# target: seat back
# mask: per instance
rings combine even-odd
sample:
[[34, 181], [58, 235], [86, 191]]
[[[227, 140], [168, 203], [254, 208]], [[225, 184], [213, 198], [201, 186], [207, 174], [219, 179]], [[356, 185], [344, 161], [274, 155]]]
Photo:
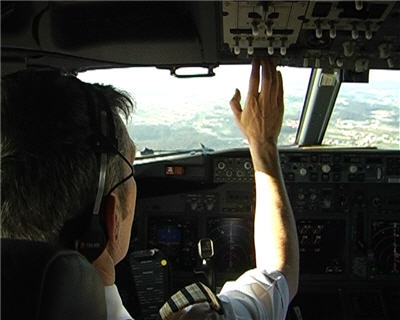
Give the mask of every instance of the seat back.
[[59, 249], [46, 243], [21, 240], [1, 239], [1, 320], [21, 319], [54, 320], [107, 319], [103, 284], [96, 270], [86, 259], [76, 251]]

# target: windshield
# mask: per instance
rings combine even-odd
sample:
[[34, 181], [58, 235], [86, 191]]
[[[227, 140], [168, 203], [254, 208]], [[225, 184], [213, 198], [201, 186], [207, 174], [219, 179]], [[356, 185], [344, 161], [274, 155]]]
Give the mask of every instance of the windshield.
[[[229, 105], [229, 101], [237, 88], [241, 91], [243, 104], [247, 94], [249, 76], [251, 69], [251, 65], [224, 65], [215, 69], [216, 76], [212, 77], [192, 78], [180, 78], [172, 77], [169, 71], [150, 67], [98, 70], [81, 73], [79, 77], [82, 81], [109, 84], [126, 91], [133, 97], [136, 103], [136, 110], [131, 120], [127, 123], [128, 130], [139, 151], [144, 149], [161, 150], [184, 150], [199, 149], [202, 145], [208, 149], [219, 150], [244, 147], [248, 144], [236, 125]], [[282, 73], [285, 92], [285, 107], [284, 123], [278, 143], [282, 145], [290, 145], [294, 143], [311, 71], [311, 69], [298, 69], [285, 67], [279, 69]]]
[[384, 149], [399, 149], [400, 147], [400, 76], [400, 71], [396, 70], [369, 70], [369, 83], [342, 83], [328, 127], [324, 137], [323, 143], [329, 145], [336, 145], [348, 147], [378, 147]]
[[[224, 65], [215, 69], [216, 76], [197, 78], [178, 78], [171, 76], [169, 71], [150, 67], [138, 67], [118, 69], [110, 69], [89, 71], [79, 74], [79, 78], [86, 82], [110, 84], [129, 93], [136, 102], [136, 112], [127, 124], [128, 131], [135, 143], [139, 152], [150, 149], [154, 151], [176, 151], [191, 150], [203, 148], [218, 150], [246, 147], [247, 143], [234, 121], [229, 103], [236, 87], [242, 92], [242, 105], [246, 97], [251, 65]], [[323, 145], [353, 147], [377, 147], [383, 149], [399, 149], [400, 71], [377, 71], [371, 70], [370, 75], [370, 84], [342, 83], [340, 91], [323, 141]], [[280, 146], [294, 145], [311, 73], [311, 68], [279, 67], [283, 78], [285, 98], [285, 110], [283, 126], [278, 142]]]

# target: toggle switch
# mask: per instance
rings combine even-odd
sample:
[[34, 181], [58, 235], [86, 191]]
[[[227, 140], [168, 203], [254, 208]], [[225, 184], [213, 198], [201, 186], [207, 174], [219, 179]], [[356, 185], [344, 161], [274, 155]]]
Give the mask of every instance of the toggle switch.
[[359, 37], [359, 32], [357, 28], [357, 25], [355, 24], [353, 24], [353, 28], [351, 32], [351, 36], [353, 40], [357, 40]]
[[331, 39], [335, 39], [337, 35], [336, 28], [336, 26], [334, 22], [331, 22], [330, 25], [329, 35]]
[[255, 37], [259, 36], [259, 24], [258, 22], [254, 20], [251, 24], [252, 34]]
[[273, 35], [272, 22], [268, 22], [267, 24], [266, 22], [266, 33], [267, 37], [271, 37]]
[[240, 37], [236, 37], [234, 38], [235, 42], [234, 49], [234, 53], [235, 55], [239, 55], [240, 54], [240, 50], [239, 43]]
[[253, 41], [253, 37], [249, 37], [248, 39], [248, 43], [247, 54], [249, 55], [253, 55], [254, 53]]
[[317, 39], [321, 39], [323, 34], [322, 27], [321, 28], [321, 23], [319, 20], [315, 22], [315, 35]]
[[269, 55], [273, 55], [274, 54], [273, 39], [269, 39], [268, 44], [267, 50]]
[[286, 43], [286, 38], [282, 38], [281, 41], [280, 54], [283, 56], [285, 56], [287, 52]]

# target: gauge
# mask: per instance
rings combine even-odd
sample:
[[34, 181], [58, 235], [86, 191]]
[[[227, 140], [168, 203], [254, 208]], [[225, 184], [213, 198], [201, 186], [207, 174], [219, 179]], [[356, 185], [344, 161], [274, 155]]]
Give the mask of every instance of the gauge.
[[376, 221], [372, 223], [372, 240], [373, 260], [372, 273], [380, 275], [400, 275], [400, 222]]
[[216, 218], [209, 220], [207, 225], [208, 235], [214, 242], [214, 256], [213, 260], [217, 271], [226, 272], [224, 271], [242, 272], [255, 265], [253, 235], [253, 223], [251, 219], [239, 218]]

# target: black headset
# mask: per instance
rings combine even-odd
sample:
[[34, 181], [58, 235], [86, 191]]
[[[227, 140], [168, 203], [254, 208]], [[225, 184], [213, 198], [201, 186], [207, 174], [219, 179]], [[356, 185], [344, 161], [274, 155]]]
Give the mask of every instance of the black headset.
[[[99, 174], [97, 192], [92, 210], [93, 211], [84, 216], [82, 221], [81, 217], [74, 221], [69, 221], [64, 224], [64, 230], [63, 234], [67, 236], [69, 245], [82, 254], [91, 262], [97, 259], [105, 249], [107, 242], [107, 232], [100, 216], [100, 212], [103, 201], [109, 154], [113, 154], [118, 153], [117, 139], [115, 133], [115, 126], [112, 113], [105, 97], [101, 91], [92, 85], [84, 84], [84, 89], [88, 106], [89, 114], [95, 134], [92, 136], [91, 143], [98, 157], [99, 167]], [[96, 90], [98, 94], [94, 97]]]

